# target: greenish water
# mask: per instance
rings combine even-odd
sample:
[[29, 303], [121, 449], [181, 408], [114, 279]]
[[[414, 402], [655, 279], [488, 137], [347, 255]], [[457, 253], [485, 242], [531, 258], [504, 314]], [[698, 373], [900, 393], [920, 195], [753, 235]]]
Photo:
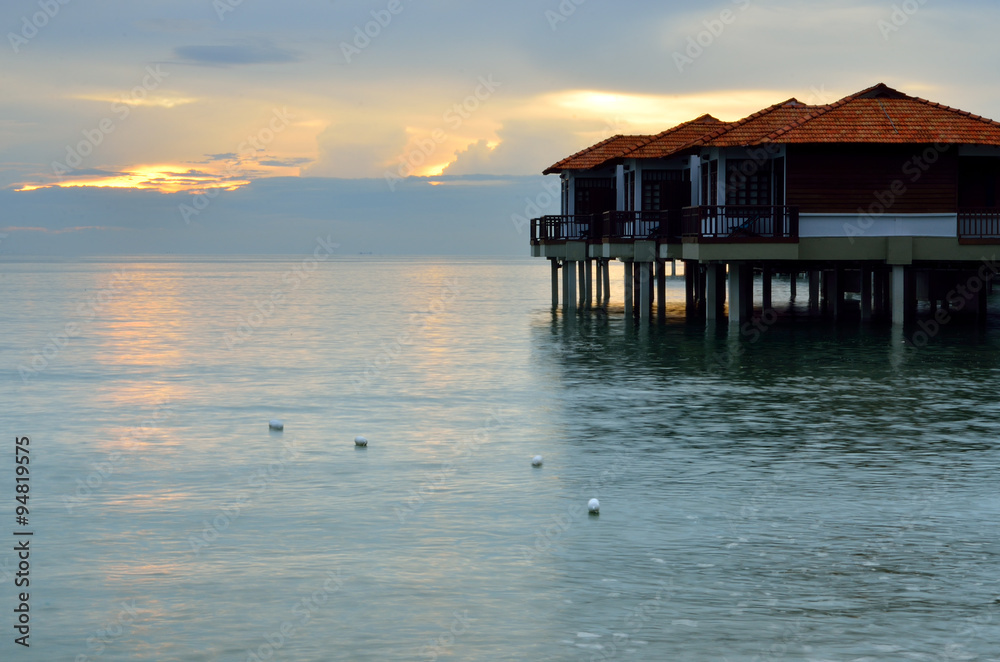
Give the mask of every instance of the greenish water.
[[[780, 320], [752, 337], [686, 322], [672, 303], [665, 322], [646, 329], [624, 324], [619, 307], [566, 319], [550, 310], [548, 264], [532, 260], [334, 259], [311, 266], [300, 259], [135, 259], [111, 262], [6, 262], [0, 283], [6, 310], [0, 319], [3, 425], [11, 444], [0, 460], [12, 534], [15, 434], [31, 437], [31, 649], [15, 646], [9, 627], [0, 643], [4, 660], [687, 660], [1000, 660], [998, 379], [1000, 375], [1000, 321], [993, 315], [985, 326], [950, 324], [921, 348], [908, 341], [913, 332], [809, 319], [779, 282], [774, 296]], [[4, 574], [0, 609], [16, 608], [11, 575]], [[0, 560], [8, 574], [18, 562], [10, 544]], [[668, 299], [681, 302], [684, 284], [672, 279]], [[599, 517], [584, 511], [592, 496], [602, 501]], [[284, 419], [284, 433], [268, 432], [270, 418]], [[356, 433], [369, 437], [368, 449], [354, 448]], [[611, 300], [622, 301], [617, 270]]]

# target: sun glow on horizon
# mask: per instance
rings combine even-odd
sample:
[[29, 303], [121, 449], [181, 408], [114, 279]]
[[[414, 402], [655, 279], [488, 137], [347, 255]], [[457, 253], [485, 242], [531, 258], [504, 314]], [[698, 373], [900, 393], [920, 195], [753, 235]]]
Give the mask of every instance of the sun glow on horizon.
[[253, 179], [263, 176], [286, 176], [299, 174], [299, 168], [283, 166], [254, 166], [252, 173], [245, 169], [222, 169], [217, 165], [195, 169], [187, 165], [175, 164], [155, 164], [151, 165], [140, 165], [124, 168], [120, 172], [103, 175], [78, 175], [74, 177], [72, 172], [55, 181], [23, 183], [13, 189], [17, 192], [27, 192], [48, 188], [77, 188], [81, 187], [130, 189], [156, 191], [163, 193], [195, 192], [219, 189], [230, 191], [248, 185]]

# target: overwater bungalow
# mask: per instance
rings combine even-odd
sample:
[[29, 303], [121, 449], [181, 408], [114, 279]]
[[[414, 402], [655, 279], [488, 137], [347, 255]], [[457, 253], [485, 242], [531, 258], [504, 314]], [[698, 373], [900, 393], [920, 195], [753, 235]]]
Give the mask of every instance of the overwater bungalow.
[[625, 263], [625, 314], [649, 321], [655, 297], [663, 303], [667, 264], [683, 260], [689, 314], [702, 314], [709, 320], [725, 319], [728, 295], [728, 320], [739, 325], [753, 318], [753, 274], [762, 274], [763, 311], [771, 308], [771, 280], [776, 273], [792, 275], [793, 296], [797, 274], [808, 274], [809, 309], [840, 318], [847, 292], [857, 296], [863, 321], [882, 316], [899, 325], [912, 319], [920, 301], [929, 303], [932, 314], [985, 313], [987, 292], [998, 266], [993, 263], [1000, 241], [1000, 123], [878, 85], [824, 106], [808, 105], [791, 98], [732, 123], [706, 115], [652, 136], [614, 136], [552, 165], [543, 174], [558, 174], [562, 183], [561, 214], [531, 219], [531, 254], [551, 261], [553, 305], [571, 311], [608, 298], [611, 259]]

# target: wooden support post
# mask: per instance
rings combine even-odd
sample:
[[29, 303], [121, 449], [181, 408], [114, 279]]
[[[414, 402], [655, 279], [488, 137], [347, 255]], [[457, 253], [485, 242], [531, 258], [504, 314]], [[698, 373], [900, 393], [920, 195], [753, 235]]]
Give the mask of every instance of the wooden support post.
[[795, 301], [797, 293], [797, 281], [798, 273], [794, 271], [790, 273], [790, 282], [789, 286], [790, 294], [790, 301], [793, 302]]

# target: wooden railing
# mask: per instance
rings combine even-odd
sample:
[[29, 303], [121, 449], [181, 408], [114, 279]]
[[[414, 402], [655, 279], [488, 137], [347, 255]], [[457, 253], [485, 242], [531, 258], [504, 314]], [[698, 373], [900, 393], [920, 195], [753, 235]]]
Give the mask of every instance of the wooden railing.
[[591, 233], [599, 231], [593, 215], [548, 215], [531, 220], [531, 244], [537, 244], [550, 241], [587, 241], [600, 240]]
[[659, 211], [610, 211], [604, 213], [603, 218], [602, 238], [619, 239], [630, 241], [639, 240], [652, 240], [664, 243], [681, 243], [681, 215], [679, 210], [673, 211], [661, 210]]
[[963, 208], [958, 210], [958, 225], [957, 230], [959, 243], [1000, 243], [1000, 208]]
[[609, 211], [600, 216], [594, 215], [549, 215], [531, 220], [531, 243], [535, 245], [546, 242], [575, 241], [585, 241], [598, 243], [605, 239], [631, 241], [642, 239], [654, 240], [663, 243], [681, 243], [681, 210], [667, 211]]
[[687, 207], [683, 211], [682, 229], [684, 237], [701, 242], [740, 243], [769, 242], [798, 242], [799, 214], [798, 207], [761, 205], [712, 205]]

